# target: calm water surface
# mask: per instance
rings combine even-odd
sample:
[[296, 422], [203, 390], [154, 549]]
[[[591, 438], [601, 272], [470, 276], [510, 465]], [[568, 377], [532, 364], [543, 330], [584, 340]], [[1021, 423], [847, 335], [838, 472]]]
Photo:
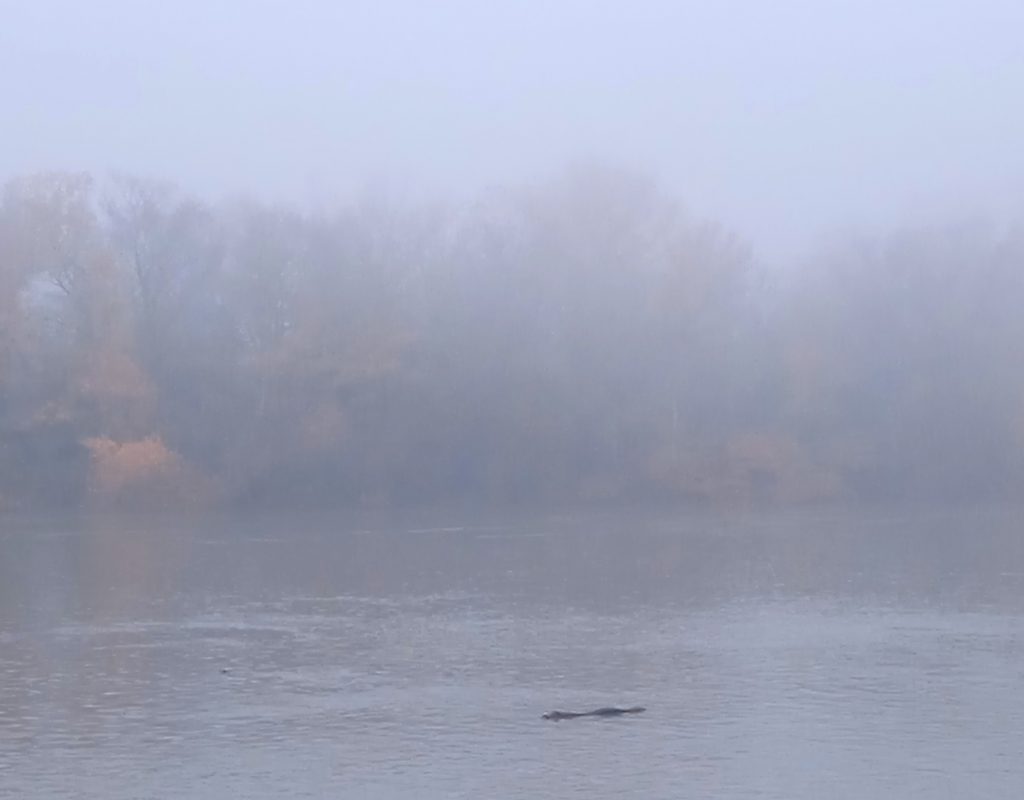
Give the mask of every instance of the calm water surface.
[[[0, 516], [0, 796], [15, 798], [565, 798], [1013, 798], [1024, 796], [1024, 519], [1014, 508], [949, 512], [550, 516], [509, 519], [457, 514], [379, 518], [311, 515], [175, 520], [141, 517], [66, 520]], [[647, 713], [633, 717], [546, 723], [539, 715], [554, 708], [581, 710], [607, 704], [646, 705]]]

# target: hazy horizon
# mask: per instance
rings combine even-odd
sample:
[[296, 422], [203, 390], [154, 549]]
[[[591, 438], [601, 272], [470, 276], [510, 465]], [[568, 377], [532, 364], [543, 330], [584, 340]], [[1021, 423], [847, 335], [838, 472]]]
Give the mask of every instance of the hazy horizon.
[[241, 192], [290, 203], [332, 205], [370, 184], [416, 195], [459, 199], [494, 184], [528, 184], [579, 160], [610, 163], [653, 175], [698, 217], [710, 219], [748, 239], [761, 259], [782, 261], [802, 254], [821, 237], [859, 228], [897, 227], [936, 218], [1016, 219], [1024, 182], [1024, 108], [1024, 52], [1018, 42], [1024, 11], [1020, 3], [905, 2], [891, 7], [849, 2], [598, 3], [410, 3], [242, 2], [157, 4], [48, 2], [5, 5], [0, 40], [0, 89], [8, 100], [0, 114], [7, 144], [0, 156], [0, 179], [46, 169], [130, 172], [168, 179], [209, 199]]
[[7, 145], [0, 159], [0, 506], [333, 503], [380, 506], [466, 498], [496, 503], [684, 501], [733, 504], [1024, 498], [1024, 362], [1020, 350], [1024, 288], [1024, 47], [1024, 4], [795, 2], [498, 3], [193, 3], [49, 2], [9, 8], [0, 37], [0, 88]]

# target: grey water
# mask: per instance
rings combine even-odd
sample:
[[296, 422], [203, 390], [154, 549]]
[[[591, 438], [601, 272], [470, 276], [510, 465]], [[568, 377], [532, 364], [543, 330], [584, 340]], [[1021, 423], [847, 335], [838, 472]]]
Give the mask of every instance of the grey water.
[[[821, 511], [750, 513], [429, 514], [166, 517], [0, 517], [0, 798], [565, 798], [909, 798], [1020, 797], [1024, 786], [1024, 540], [1017, 508]], [[644, 714], [550, 722], [540, 719], [547, 710], [583, 710], [606, 705], [647, 706]]]

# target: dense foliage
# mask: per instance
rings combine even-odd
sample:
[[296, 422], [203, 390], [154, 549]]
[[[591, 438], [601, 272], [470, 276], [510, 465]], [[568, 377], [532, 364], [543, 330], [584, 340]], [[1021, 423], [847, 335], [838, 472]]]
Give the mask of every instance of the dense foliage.
[[313, 213], [243, 202], [210, 207], [158, 182], [67, 174], [36, 175], [8, 182], [0, 203], [0, 505], [386, 504], [460, 501], [546, 503], [668, 500], [738, 503], [863, 499], [1017, 497], [1024, 486], [1024, 237], [1020, 230], [930, 229], [842, 243], [789, 271], [763, 271], [735, 239], [690, 217], [648, 181], [609, 170], [575, 170], [543, 186], [489, 193], [463, 209], [438, 209], [366, 200], [337, 211]]

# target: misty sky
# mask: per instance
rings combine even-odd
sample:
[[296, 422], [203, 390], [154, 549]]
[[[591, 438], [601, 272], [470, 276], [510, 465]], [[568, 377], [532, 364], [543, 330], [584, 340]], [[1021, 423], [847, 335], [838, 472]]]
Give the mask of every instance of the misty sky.
[[0, 178], [47, 167], [126, 171], [167, 178], [212, 198], [239, 191], [304, 202], [327, 202], [375, 181], [433, 194], [460, 195], [489, 184], [535, 180], [575, 160], [597, 160], [653, 172], [699, 215], [713, 217], [749, 237], [765, 256], [794, 253], [825, 230], [915, 222], [935, 215], [1020, 212], [1024, 190], [1024, 4], [1018, 0], [849, 0], [562, 2], [255, 0], [0, 0]]

